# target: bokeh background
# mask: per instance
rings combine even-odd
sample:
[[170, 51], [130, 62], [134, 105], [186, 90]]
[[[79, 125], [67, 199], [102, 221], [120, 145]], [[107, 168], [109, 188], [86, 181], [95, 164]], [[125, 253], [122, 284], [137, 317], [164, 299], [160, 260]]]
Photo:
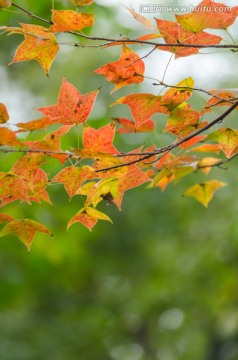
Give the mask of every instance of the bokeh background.
[[[92, 233], [78, 223], [66, 232], [67, 221], [82, 207], [81, 200], [74, 198], [70, 203], [61, 185], [53, 185], [50, 194], [55, 207], [45, 204], [40, 205], [10, 204], [6, 211], [17, 218], [30, 217], [43, 223], [54, 232], [54, 240], [42, 234], [37, 234], [30, 255], [15, 236], [7, 236], [0, 239], [0, 359], [7, 360], [187, 360], [238, 360], [238, 281], [237, 162], [233, 161], [227, 170], [214, 169], [209, 177], [228, 182], [229, 186], [219, 191], [207, 210], [190, 198], [185, 198], [181, 195], [188, 186], [206, 178], [198, 172], [176, 186], [170, 185], [164, 194], [158, 189], [147, 189], [146, 185], [128, 192], [123, 200], [122, 213], [113, 206], [101, 205], [101, 209], [111, 217], [114, 225], [100, 221]], [[63, 75], [83, 93], [102, 87], [88, 124], [95, 127], [108, 123], [111, 116], [130, 116], [129, 109], [117, 106], [109, 109], [108, 105], [121, 96], [138, 91], [158, 94], [158, 90], [148, 78], [140, 87], [136, 86], [120, 90], [109, 96], [112, 86], [101, 77], [93, 75], [93, 71], [107, 62], [116, 60], [120, 53], [120, 48], [99, 49], [62, 46], [47, 78], [36, 62], [24, 62], [7, 66], [22, 38], [18, 35], [7, 37], [3, 34], [0, 38], [1, 57], [0, 62], [0, 99], [8, 108], [12, 122], [29, 121], [41, 116], [34, 108], [56, 103]], [[237, 82], [237, 53], [226, 51], [213, 51], [208, 55], [200, 55], [171, 61], [165, 77], [166, 82], [173, 84], [190, 75], [194, 77], [197, 87], [212, 88], [237, 88]], [[121, 2], [96, 0], [94, 4], [83, 11], [96, 13], [96, 26], [86, 32], [91, 35], [102, 35], [119, 38], [120, 34], [135, 37], [143, 34], [144, 30], [132, 17], [123, 5], [130, 6], [126, 0]], [[121, 149], [132, 149], [143, 143], [160, 145], [168, 140], [163, 134], [156, 138], [154, 134], [116, 135], [116, 146]], [[170, 53], [154, 52], [146, 61], [146, 75], [161, 80], [170, 57]], [[16, 0], [16, 3], [42, 17], [50, 18], [51, 1]], [[0, 25], [17, 26], [19, 21], [42, 24], [22, 14], [9, 11], [0, 11]], [[0, 154], [1, 169], [9, 169], [18, 155]], [[74, 132], [63, 141], [63, 147], [76, 146], [76, 137]], [[70, 1], [54, 1], [55, 9], [74, 8]], [[227, 33], [222, 35], [237, 41], [237, 22]], [[57, 161], [51, 161], [45, 170], [56, 174], [60, 167]], [[223, 126], [236, 126], [236, 114], [232, 114]], [[173, 14], [148, 14], [149, 18], [158, 17], [173, 19]], [[152, 3], [145, 0], [132, 2], [132, 6], [138, 11], [141, 4]], [[165, 118], [155, 115], [153, 119], [158, 120], [158, 130], [164, 126]], [[134, 50], [144, 56], [149, 50], [135, 45]], [[192, 101], [199, 107], [205, 100], [196, 95]], [[68, 35], [60, 36], [61, 42], [72, 40]], [[226, 5], [237, 5], [235, 1], [226, 1]], [[179, 5], [191, 3], [180, 0]], [[218, 115], [221, 110], [217, 110], [211, 117]]]

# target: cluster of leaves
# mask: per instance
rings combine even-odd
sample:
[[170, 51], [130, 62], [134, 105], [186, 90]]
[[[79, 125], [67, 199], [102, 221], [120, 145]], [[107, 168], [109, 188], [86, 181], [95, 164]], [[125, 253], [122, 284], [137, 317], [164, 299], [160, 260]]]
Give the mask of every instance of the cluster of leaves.
[[[8, 172], [0, 172], [0, 206], [3, 207], [14, 201], [32, 203], [51, 202], [47, 189], [55, 182], [63, 185], [70, 199], [75, 196], [85, 196], [84, 206], [68, 221], [68, 228], [76, 222], [80, 222], [90, 230], [100, 220], [112, 221], [107, 215], [95, 208], [101, 202], [114, 203], [120, 211], [124, 192], [147, 182], [150, 187], [158, 187], [164, 190], [170, 182], [176, 183], [189, 174], [198, 171], [208, 174], [214, 166], [219, 166], [235, 157], [238, 153], [238, 130], [229, 128], [210, 129], [219, 123], [238, 107], [238, 99], [235, 91], [207, 91], [195, 88], [192, 77], [181, 80], [177, 85], [168, 85], [158, 81], [162, 85], [169, 88], [162, 94], [137, 93], [124, 96], [110, 105], [126, 104], [130, 108], [133, 120], [119, 117], [114, 119], [106, 125], [96, 129], [88, 126], [87, 122], [98, 94], [99, 89], [84, 95], [64, 78], [59, 92], [57, 104], [36, 109], [44, 116], [38, 119], [17, 124], [17, 130], [13, 131], [6, 106], [0, 103], [0, 153], [18, 152], [21, 156]], [[101, 47], [118, 46], [122, 48], [120, 58], [95, 70], [95, 74], [103, 75], [108, 81], [114, 84], [114, 91], [131, 84], [140, 84], [145, 78], [145, 63], [141, 57], [131, 49], [131, 46], [141, 44], [152, 48], [145, 58], [153, 51], [169, 51], [177, 58], [198, 54], [201, 48], [212, 47], [226, 47], [235, 52], [237, 45], [222, 45], [222, 37], [203, 31], [208, 28], [225, 30], [233, 24], [238, 14], [238, 6], [228, 9], [226, 5], [216, 3], [211, 0], [203, 0], [198, 6], [203, 10], [176, 16], [176, 21], [154, 19], [158, 31], [133, 39], [125, 38], [115, 39], [86, 36], [81, 30], [94, 24], [94, 15], [80, 12], [79, 7], [92, 4], [93, 0], [71, 0], [79, 8], [75, 10], [52, 10], [51, 20], [42, 19], [9, 0], [1, 0], [0, 4], [1, 12], [11, 6], [19, 9], [31, 16], [46, 23], [47, 27], [22, 23], [20, 27], [1, 26], [1, 30], [7, 34], [19, 34], [24, 36], [24, 40], [17, 49], [11, 63], [29, 60], [36, 60], [47, 75], [59, 49], [58, 33], [66, 32], [87, 41], [102, 40]], [[158, 113], [167, 115], [167, 122], [163, 131], [171, 136], [171, 143], [159, 149], [155, 143], [146, 149], [142, 146], [126, 153], [117, 149], [113, 143], [115, 132], [122, 133], [153, 132], [156, 125], [151, 117]], [[0, 213], [0, 222], [6, 223], [0, 231], [0, 236], [14, 232], [29, 250], [36, 231], [51, 233], [44, 225], [30, 219], [18, 220], [5, 213]], [[213, 197], [214, 192], [227, 184], [215, 179], [194, 185], [186, 190], [184, 195], [193, 197], [206, 207]], [[61, 149], [61, 140], [72, 128], [82, 126], [82, 148], [68, 149]], [[188, 101], [196, 91], [205, 92], [209, 97], [202, 110], [195, 110]], [[50, 179], [41, 166], [50, 158], [54, 158], [63, 166], [57, 174], [50, 174]], [[27, 134], [51, 127], [55, 128], [43, 138], [33, 141], [22, 140], [20, 134]], [[211, 121], [204, 120], [204, 116], [216, 106], [224, 106], [228, 107], [223, 114]], [[146, 28], [154, 28], [152, 23], [130, 8], [131, 15]], [[220, 12], [212, 11], [218, 5]], [[154, 42], [158, 38], [162, 42]], [[209, 15], [205, 8], [209, 8]], [[73, 45], [80, 46], [80, 42]]]

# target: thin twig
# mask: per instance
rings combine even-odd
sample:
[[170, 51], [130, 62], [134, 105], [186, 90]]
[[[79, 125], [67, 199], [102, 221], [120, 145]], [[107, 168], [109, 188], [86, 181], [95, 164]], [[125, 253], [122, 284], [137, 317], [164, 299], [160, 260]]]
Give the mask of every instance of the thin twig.
[[49, 24], [52, 25], [53, 23], [52, 21], [42, 18], [36, 15], [29, 11], [14, 3], [11, 4], [11, 5], [19, 9], [25, 13], [27, 15], [41, 21]]
[[205, 168], [210, 167], [219, 167], [224, 164], [225, 164], [230, 161], [237, 157], [238, 156], [238, 152], [234, 154], [230, 157], [223, 160], [219, 161], [216, 163], [209, 165], [198, 165], [197, 169]]

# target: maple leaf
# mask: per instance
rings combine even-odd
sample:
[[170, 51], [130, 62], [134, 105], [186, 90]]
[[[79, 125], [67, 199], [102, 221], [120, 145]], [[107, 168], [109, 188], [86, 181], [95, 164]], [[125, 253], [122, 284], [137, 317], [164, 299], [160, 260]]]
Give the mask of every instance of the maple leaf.
[[160, 181], [161, 180], [165, 177], [169, 177], [170, 176], [173, 174], [171, 170], [172, 169], [166, 168], [164, 168], [159, 171], [159, 172], [155, 177], [150, 185], [150, 187], [153, 187], [157, 185]]
[[94, 25], [94, 16], [93, 14], [89, 14], [79, 13], [75, 11], [71, 10], [52, 10], [52, 20], [55, 24], [50, 27], [51, 32], [59, 32], [78, 31], [86, 27]]
[[2, 199], [6, 197], [11, 197], [25, 201], [30, 204], [27, 187], [24, 181], [17, 175], [11, 172], [1, 172], [0, 175], [0, 199]]
[[[226, 4], [217, 3], [212, 0], [204, 0], [196, 6], [193, 12], [186, 14], [180, 15], [176, 15], [176, 21], [185, 29], [197, 33], [207, 28], [222, 29], [226, 30], [229, 26], [233, 24], [235, 20], [238, 15], [238, 6], [233, 7], [225, 5]], [[216, 10], [219, 9], [219, 11]]]
[[173, 173], [174, 177], [174, 183], [176, 184], [183, 178], [195, 170], [193, 166], [185, 165], [186, 166], [181, 166], [174, 169]]
[[0, 8], [7, 7], [11, 6], [12, 2], [11, 0], [0, 0]]
[[45, 200], [51, 203], [46, 191], [44, 191], [47, 185], [48, 179], [46, 173], [39, 167], [43, 162], [43, 157], [38, 154], [30, 154], [29, 156], [25, 155], [16, 162], [8, 173], [0, 173], [0, 181], [1, 191], [0, 189], [1, 206], [3, 206], [10, 202], [15, 201], [20, 199], [30, 203], [30, 200], [36, 201]]
[[132, 14], [136, 21], [137, 21], [142, 25], [143, 25], [144, 28], [153, 28], [151, 21], [143, 16], [139, 14], [131, 7], [129, 7], [125, 6], [126, 9]]
[[92, 167], [88, 166], [84, 166], [80, 168], [74, 166], [70, 166], [61, 170], [51, 181], [52, 182], [58, 182], [63, 184], [67, 193], [71, 199], [76, 193], [79, 188], [83, 183], [85, 181], [94, 177], [94, 170]]
[[70, 1], [78, 7], [80, 6], [84, 6], [92, 4], [94, 0], [72, 0]]
[[[220, 36], [214, 35], [209, 34], [205, 32], [199, 32], [197, 35], [192, 32], [184, 29], [176, 22], [169, 21], [165, 20], [156, 19], [157, 26], [164, 39], [167, 44], [189, 44], [193, 45], [198, 44], [208, 45], [213, 44], [219, 44], [222, 39]], [[161, 50], [168, 51], [174, 53], [176, 58], [184, 56], [188, 56], [194, 54], [196, 54], [200, 51], [196, 48], [192, 47], [169, 47], [157, 46]]]
[[94, 71], [94, 73], [103, 75], [110, 82], [114, 83], [115, 85], [114, 89], [111, 92], [115, 91], [122, 87], [135, 83], [137, 84], [141, 83], [144, 79], [143, 77], [145, 68], [144, 62], [140, 58], [139, 56], [125, 45], [123, 43], [123, 46], [119, 61], [109, 63], [101, 67]]
[[161, 169], [172, 162], [177, 161], [178, 161], [178, 157], [177, 159], [176, 157], [171, 151], [167, 151], [169, 152], [164, 153], [161, 157], [154, 165], [155, 168], [160, 169]]
[[193, 197], [202, 204], [206, 207], [207, 207], [209, 203], [212, 199], [214, 195], [214, 192], [220, 188], [226, 186], [225, 182], [221, 182], [216, 180], [211, 180], [204, 183], [194, 185], [190, 187], [185, 191], [184, 196], [189, 196]]
[[197, 168], [204, 172], [205, 174], [209, 174], [210, 171], [212, 166], [218, 163], [221, 159], [211, 157], [207, 157], [200, 160], [197, 165]]
[[115, 124], [111, 123], [98, 129], [95, 129], [91, 127], [87, 126], [84, 127], [83, 134], [83, 142], [84, 148], [89, 150], [92, 151], [96, 151], [109, 154], [117, 154], [119, 153], [117, 149], [115, 148], [113, 144], [113, 140], [115, 135]]
[[12, 166], [11, 171], [13, 173], [21, 177], [26, 181], [28, 182], [30, 179], [32, 172], [38, 170], [40, 165], [44, 163], [44, 157], [40, 154], [35, 154], [31, 153], [33, 154], [26, 155], [22, 157]]
[[171, 113], [169, 117], [164, 131], [169, 132], [175, 135], [180, 135], [180, 133], [185, 133], [188, 129], [188, 133], [189, 133], [194, 130], [194, 125], [197, 125], [199, 121], [199, 115], [198, 111], [192, 109], [191, 105], [187, 104], [188, 103], [185, 103], [181, 104], [171, 111]]
[[[147, 159], [144, 159], [142, 162], [142, 164], [147, 164], [151, 165], [150, 164], [156, 161], [157, 157], [158, 156], [154, 155]], [[142, 151], [145, 153], [155, 153], [157, 149], [155, 145], [154, 144], [152, 145]]]
[[83, 185], [77, 190], [76, 194], [80, 195], [84, 195], [87, 196], [97, 182], [95, 181], [92, 181], [88, 182]]
[[38, 202], [45, 201], [51, 204], [49, 196], [45, 189], [48, 183], [48, 179], [46, 174], [39, 166], [44, 162], [44, 158], [39, 154], [30, 154], [22, 157], [13, 165], [11, 170], [7, 173], [1, 173], [0, 178], [0, 183], [1, 189], [0, 194], [1, 202], [0, 207], [4, 206], [9, 203], [20, 199], [28, 203], [32, 200]]
[[65, 125], [75, 124], [79, 124], [84, 123], [87, 119], [91, 111], [97, 96], [98, 90], [82, 95], [73, 85], [68, 82], [63, 77], [62, 85], [59, 94], [57, 104], [44, 107], [45, 108], [38, 108], [37, 110], [43, 113], [47, 117], [53, 120], [58, 119], [58, 122]]
[[6, 123], [9, 119], [9, 117], [6, 106], [4, 104], [0, 103], [0, 124], [2, 124]]
[[163, 37], [161, 34], [155, 33], [156, 34], [152, 33], [154, 34], [148, 34], [141, 36], [135, 40], [147, 41], [145, 40], [155, 39]]
[[97, 174], [98, 178], [102, 178], [115, 177], [119, 178], [124, 175], [127, 171], [127, 167], [125, 166], [124, 166], [122, 157], [117, 157], [113, 155], [110, 155], [104, 154], [105, 156], [100, 155], [93, 158], [96, 160], [93, 166], [94, 169]]
[[0, 223], [5, 222], [10, 222], [16, 219], [14, 219], [14, 218], [7, 214], [1, 213], [0, 214]]
[[36, 201], [37, 202], [41, 202], [41, 200], [51, 203], [49, 196], [45, 189], [48, 184], [48, 178], [45, 172], [40, 168], [39, 168], [34, 171], [32, 171], [28, 184], [29, 190], [29, 194], [30, 200]]
[[56, 37], [46, 28], [41, 26], [21, 23], [23, 30], [25, 39], [16, 50], [13, 60], [10, 64], [17, 62], [31, 60], [36, 60], [40, 65], [47, 75], [48, 75], [51, 66], [59, 49]]
[[27, 248], [29, 252], [30, 251], [31, 245], [37, 231], [45, 233], [50, 235], [53, 236], [50, 232], [44, 225], [40, 223], [30, 219], [26, 219], [20, 220], [14, 219], [7, 224], [1, 229], [0, 233], [0, 237], [4, 236], [10, 233], [13, 233], [18, 236], [18, 237], [23, 243]]
[[157, 186], [160, 187], [161, 190], [164, 191], [168, 185], [168, 184], [174, 180], [174, 175], [172, 170], [168, 168], [163, 168], [156, 176], [153, 180], [149, 187], [153, 187]]
[[219, 154], [220, 152], [220, 146], [217, 144], [203, 144], [199, 146], [197, 146], [194, 148], [190, 149], [190, 151], [195, 152], [213, 152]]
[[214, 140], [218, 142], [222, 151], [224, 152], [227, 158], [229, 158], [233, 152], [234, 150], [238, 145], [238, 130], [234, 129], [226, 128], [221, 128], [211, 133], [207, 136], [207, 140]]
[[45, 140], [37, 141], [26, 142], [24, 143], [27, 147], [28, 145], [29, 150], [34, 150], [38, 151], [42, 150], [41, 156], [44, 152], [48, 156], [55, 158], [61, 162], [62, 164], [68, 159], [68, 155], [62, 154], [58, 154], [58, 152], [61, 152], [61, 137], [67, 133], [71, 129], [73, 125], [64, 125], [66, 126], [62, 126], [57, 130], [46, 135], [47, 136], [43, 139]]
[[185, 79], [178, 83], [175, 87], [170, 89], [166, 91], [164, 95], [158, 95], [158, 96], [151, 94], [134, 94], [128, 95], [117, 100], [110, 105], [112, 106], [118, 104], [125, 104], [129, 106], [132, 114], [135, 120], [136, 128], [140, 127], [144, 123], [148, 121], [148, 120], [153, 114], [158, 113], [168, 114], [171, 110], [191, 97], [192, 93], [192, 89], [194, 82], [191, 77]]
[[[187, 165], [187, 164], [182, 162], [183, 158], [175, 158], [171, 161], [169, 161], [169, 158], [171, 158], [171, 154], [167, 154], [168, 157], [166, 161], [164, 158], [164, 168], [162, 168], [153, 180], [150, 186], [151, 187], [158, 186], [160, 187], [162, 191], [164, 191], [168, 184], [173, 181], [176, 184], [184, 177], [186, 176], [195, 170], [194, 166], [192, 166], [192, 164]], [[157, 163], [157, 168], [161, 168], [161, 164], [160, 167]]]
[[111, 177], [99, 181], [91, 188], [89, 193], [88, 194], [87, 199], [85, 204], [88, 205], [92, 204], [94, 208], [95, 207], [96, 207], [99, 202], [104, 199], [106, 199], [104, 200], [110, 199], [109, 203], [111, 203], [116, 196], [117, 194], [118, 185], [119, 181], [116, 177]]
[[106, 220], [111, 222], [112, 223], [111, 219], [105, 214], [91, 207], [86, 207], [84, 208], [83, 208], [72, 217], [68, 223], [67, 227], [67, 231], [75, 222], [79, 222], [81, 223], [85, 226], [91, 231], [98, 221], [99, 220]]
[[169, 113], [167, 108], [161, 104], [162, 96], [156, 96], [152, 94], [132, 94], [121, 98], [112, 103], [111, 106], [118, 104], [125, 104], [129, 106], [132, 114], [135, 120], [136, 128], [140, 127], [144, 123], [154, 114], [158, 112], [160, 113], [167, 114]]
[[[204, 110], [201, 113], [202, 116], [205, 113], [210, 112], [212, 107], [217, 106], [230, 106], [233, 104], [234, 100], [237, 100], [237, 94], [234, 92], [227, 90], [222, 91], [214, 90], [210, 90], [209, 92], [214, 94], [206, 103], [204, 106]], [[238, 106], [235, 108], [238, 109]]]
[[[150, 178], [142, 171], [137, 163], [129, 165], [127, 165], [124, 169], [124, 171], [120, 174], [116, 197], [113, 200], [114, 202], [117, 206], [120, 211], [121, 209], [121, 204], [124, 193], [128, 190], [139, 186], [146, 182], [150, 181]], [[139, 159], [139, 156], [135, 155], [136, 156], [127, 156], [122, 159], [125, 164], [131, 161]], [[134, 153], [138, 152], [139, 154], [140, 149], [138, 149], [133, 151], [133, 154]]]
[[114, 120], [120, 124], [121, 126], [117, 131], [117, 133], [131, 133], [146, 132], [150, 132], [154, 130], [155, 126], [155, 124], [153, 120], [151, 119], [149, 119], [138, 127], [136, 129], [135, 123], [129, 119], [125, 118], [112, 118], [112, 120]]
[[166, 91], [164, 95], [162, 96], [161, 101], [162, 105], [166, 106], [169, 110], [171, 110], [175, 108], [180, 104], [181, 104], [190, 98], [192, 94], [194, 85], [194, 80], [190, 77], [181, 81], [173, 87]]
[[17, 139], [16, 134], [12, 131], [4, 127], [1, 127], [0, 132], [0, 146], [4, 145], [15, 146], [22, 146], [22, 143]]
[[32, 131], [41, 129], [45, 129], [49, 126], [56, 123], [57, 121], [57, 120], [55, 121], [51, 119], [46, 117], [42, 117], [42, 118], [36, 120], [25, 122], [27, 123], [17, 123], [16, 126], [17, 126], [28, 131]]
[[[206, 137], [206, 135], [197, 135], [199, 136], [194, 136], [194, 137], [186, 141], [179, 145], [179, 147], [183, 149], [187, 149], [191, 148], [191, 147], [199, 142], [203, 141]], [[193, 151], [192, 148], [191, 151]]]

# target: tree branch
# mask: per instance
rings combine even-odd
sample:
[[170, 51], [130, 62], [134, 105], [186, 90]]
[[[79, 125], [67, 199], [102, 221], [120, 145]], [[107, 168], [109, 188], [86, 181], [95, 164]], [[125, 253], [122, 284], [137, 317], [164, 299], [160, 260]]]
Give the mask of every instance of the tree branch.
[[49, 24], [52, 25], [53, 23], [52, 21], [42, 18], [36, 15], [29, 11], [14, 3], [11, 4], [11, 5], [19, 9], [25, 13], [25, 14], [38, 20]]
[[[149, 45], [157, 47], [163, 46], [164, 47], [172, 47], [177, 48], [181, 47], [190, 48], [203, 48], [228, 49], [232, 50], [237, 51], [238, 45], [234, 44], [226, 45], [228, 44], [213, 44], [209, 45], [199, 44], [194, 44], [172, 43], [159, 43], [151, 41], [133, 39], [127, 38], [129, 37], [117, 39], [102, 37], [92, 36], [77, 32], [71, 32], [71, 31], [67, 33], [69, 33], [88, 40], [97, 41], [95, 40], [101, 41], [105, 41], [108, 43], [104, 44], [96, 45], [96, 47], [105, 47], [111, 45], [122, 44], [120, 43], [128, 44], [132, 43], [133, 44]], [[53, 23], [52, 21], [40, 17], [20, 6], [12, 2], [12, 6], [13, 6], [19, 9], [29, 16], [45, 23], [52, 25]], [[88, 45], [83, 45], [79, 43], [72, 43], [71, 45], [77, 47], [81, 46], [85, 47]], [[67, 44], [70, 45], [69, 41]]]

